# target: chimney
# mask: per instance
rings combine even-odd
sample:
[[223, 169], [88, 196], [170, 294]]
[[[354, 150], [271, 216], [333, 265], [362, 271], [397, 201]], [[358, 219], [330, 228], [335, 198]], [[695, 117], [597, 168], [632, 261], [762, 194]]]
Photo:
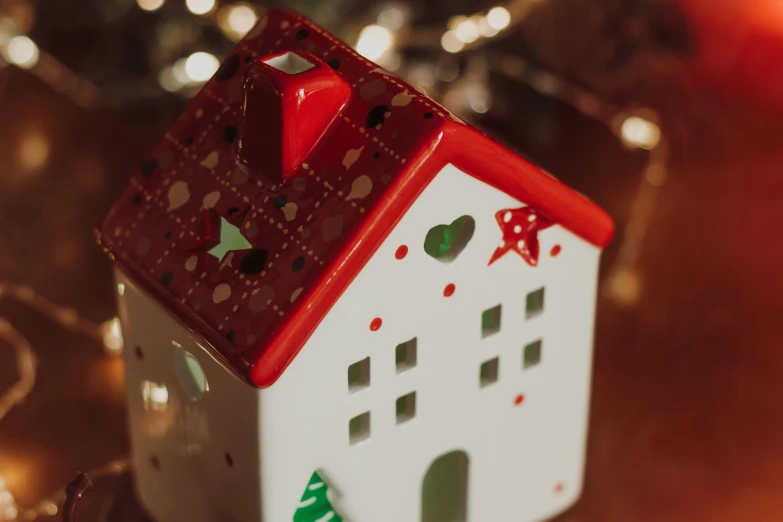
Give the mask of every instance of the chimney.
[[251, 64], [245, 74], [243, 86], [244, 90], [243, 113], [237, 150], [240, 160], [253, 170], [257, 170], [281, 183], [287, 182], [306, 160], [329, 131], [350, 99], [351, 89], [339, 74], [322, 61], [305, 51], [297, 50], [266, 56]]

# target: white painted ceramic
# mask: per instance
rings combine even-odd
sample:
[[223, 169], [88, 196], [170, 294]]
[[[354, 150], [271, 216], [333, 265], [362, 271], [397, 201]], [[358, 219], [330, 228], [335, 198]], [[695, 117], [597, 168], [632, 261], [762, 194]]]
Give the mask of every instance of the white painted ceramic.
[[[279, 381], [260, 391], [239, 379], [212, 356], [211, 349], [134, 286], [122, 273], [117, 276], [127, 287], [120, 301], [125, 338], [129, 411], [137, 485], [143, 504], [159, 522], [231, 520], [277, 522], [291, 521], [313, 471], [319, 470], [334, 492], [334, 508], [349, 522], [443, 522], [443, 518], [422, 518], [422, 484], [432, 463], [441, 455], [461, 450], [467, 458], [466, 515], [449, 522], [542, 521], [573, 505], [582, 489], [588, 416], [597, 273], [600, 250], [558, 225], [540, 232], [540, 265], [531, 268], [515, 251], [486, 266], [502, 235], [493, 215], [499, 210], [525, 205], [448, 165], [423, 192], [330, 312]], [[450, 264], [431, 258], [422, 249], [428, 229], [467, 214], [475, 219], [475, 233], [466, 248]], [[189, 399], [174, 370], [172, 340], [196, 357], [206, 373], [209, 389], [199, 400]], [[168, 387], [167, 411], [154, 411], [141, 397], [144, 380]], [[348, 385], [348, 366], [369, 356], [370, 385], [352, 393]], [[395, 362], [395, 346], [416, 337], [417, 365], [399, 374]], [[370, 437], [354, 445], [349, 440], [349, 420], [367, 411], [370, 415]], [[500, 331], [482, 338], [481, 312], [502, 305]], [[398, 425], [395, 405], [398, 397], [416, 393], [415, 416]], [[533, 318], [526, 318], [526, 294], [544, 287], [544, 310]], [[540, 362], [523, 370], [524, 346], [539, 339], [542, 347]], [[480, 387], [480, 364], [498, 359], [498, 381]], [[410, 248], [401, 261], [394, 256], [400, 244]], [[380, 317], [383, 326], [371, 332], [370, 323]], [[452, 296], [443, 295], [448, 284], [456, 286]], [[555, 244], [562, 248], [556, 257], [550, 253]], [[143, 349], [141, 361], [134, 350], [137, 345]]]

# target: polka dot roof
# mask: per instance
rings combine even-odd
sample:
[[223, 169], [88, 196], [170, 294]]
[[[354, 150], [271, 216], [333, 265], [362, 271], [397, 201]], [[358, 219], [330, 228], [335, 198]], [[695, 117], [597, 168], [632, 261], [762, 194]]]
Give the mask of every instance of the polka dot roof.
[[[163, 293], [196, 313], [208, 327], [229, 341], [219, 347], [228, 361], [242, 371], [256, 359], [259, 341], [269, 334], [340, 250], [342, 239], [351, 234], [387, 186], [404, 167], [410, 155], [426, 143], [446, 113], [428, 99], [363, 58], [317, 26], [293, 13], [271, 10], [234, 50], [143, 164], [106, 219], [101, 230], [102, 241], [120, 263], [134, 273], [142, 272], [156, 293]], [[281, 186], [255, 176], [237, 161], [234, 149], [241, 117], [243, 71], [251, 61], [275, 52], [303, 49], [324, 60], [354, 87], [352, 100], [340, 116], [342, 122], [288, 184]], [[230, 252], [220, 260], [197, 247], [217, 217], [239, 227], [254, 250]]]
[[[443, 133], [444, 124], [456, 122], [446, 111], [426, 97], [362, 57], [316, 25], [289, 11], [275, 10], [268, 13], [226, 59], [143, 164], [108, 215], [99, 232], [100, 242], [113, 258], [139, 285], [163, 302], [170, 311], [209, 342], [232, 368], [257, 386], [269, 385], [279, 376], [351, 278], [337, 284], [349, 248], [354, 248], [357, 234], [367, 231], [369, 216], [398, 177], [418, 166], [421, 154]], [[298, 171], [284, 185], [259, 175], [240, 163], [235, 152], [241, 126], [244, 71], [251, 62], [267, 55], [301, 49], [324, 61], [353, 88], [351, 99], [330, 131]], [[225, 238], [233, 225], [250, 245], [211, 256], [209, 238]], [[323, 299], [327, 280], [331, 282], [331, 301]], [[281, 353], [264, 363], [265, 356], [272, 348]], [[384, 234], [376, 225], [375, 235]], [[320, 299], [320, 307], [311, 304]]]

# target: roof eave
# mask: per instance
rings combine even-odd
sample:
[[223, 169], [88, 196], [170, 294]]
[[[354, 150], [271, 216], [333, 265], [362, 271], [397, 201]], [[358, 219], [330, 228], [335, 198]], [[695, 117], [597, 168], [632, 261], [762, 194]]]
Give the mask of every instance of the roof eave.
[[220, 346], [224, 349], [231, 348], [227, 340], [217, 335], [210, 335], [213, 330], [199, 315], [184, 307], [171, 295], [159, 290], [160, 286], [156, 282], [147, 272], [138, 268], [137, 264], [125, 258], [121, 250], [112, 248], [109, 242], [104, 239], [102, 229], [95, 230], [97, 243], [127, 277], [146, 294], [156, 300], [167, 313], [176, 319], [189, 331], [192, 336], [199, 338], [210, 352], [222, 365], [240, 378], [250, 382], [249, 374], [250, 366], [248, 365], [244, 373], [237, 366], [222, 356]]
[[611, 218], [603, 209], [581, 194], [475, 129], [459, 122], [451, 121], [445, 125], [444, 153], [457, 168], [532, 206], [580, 237], [599, 248], [607, 247], [614, 233], [614, 224]]

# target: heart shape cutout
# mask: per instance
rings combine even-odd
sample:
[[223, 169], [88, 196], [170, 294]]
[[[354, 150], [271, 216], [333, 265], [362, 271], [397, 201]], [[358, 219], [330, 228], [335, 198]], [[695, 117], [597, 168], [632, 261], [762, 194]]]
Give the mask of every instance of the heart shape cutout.
[[475, 230], [475, 222], [471, 216], [465, 215], [456, 219], [450, 224], [440, 224], [433, 227], [429, 230], [425, 238], [424, 245], [425, 252], [430, 256], [442, 262], [452, 262], [463, 251], [471, 239]]

